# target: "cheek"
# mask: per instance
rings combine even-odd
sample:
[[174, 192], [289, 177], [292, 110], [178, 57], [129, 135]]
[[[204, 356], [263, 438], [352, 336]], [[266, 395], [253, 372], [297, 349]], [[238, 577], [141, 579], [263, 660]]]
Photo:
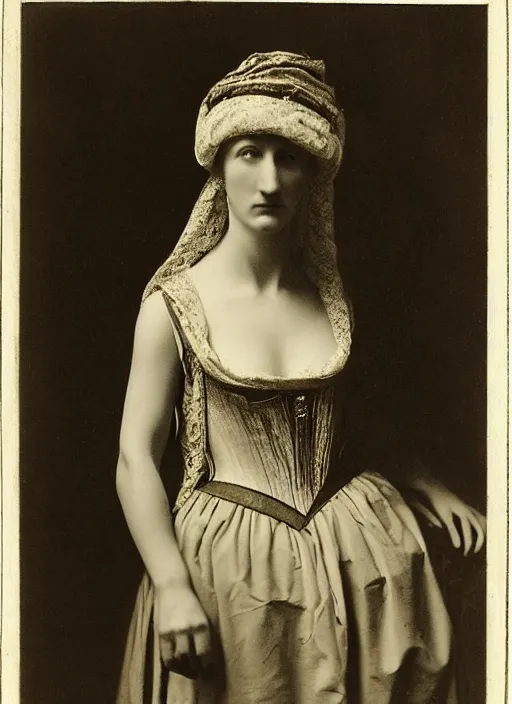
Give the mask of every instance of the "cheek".
[[249, 176], [245, 170], [233, 165], [229, 166], [231, 167], [225, 168], [224, 177], [225, 188], [228, 200], [234, 206], [247, 196], [250, 188]]
[[288, 196], [294, 203], [298, 203], [306, 191], [309, 185], [309, 179], [307, 174], [301, 171], [300, 172], [290, 173], [287, 175], [286, 182], [286, 188]]

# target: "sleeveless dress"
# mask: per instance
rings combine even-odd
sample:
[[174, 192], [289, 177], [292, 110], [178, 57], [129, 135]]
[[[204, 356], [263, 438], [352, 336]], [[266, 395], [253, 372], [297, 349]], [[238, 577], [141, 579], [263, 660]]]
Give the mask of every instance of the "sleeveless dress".
[[117, 702], [123, 704], [455, 704], [451, 626], [417, 521], [398, 491], [380, 473], [357, 470], [350, 453], [350, 434], [343, 390], [343, 370], [332, 364], [324, 374], [292, 380], [270, 376], [241, 379], [224, 368], [209, 345], [206, 322], [198, 295], [188, 274], [181, 272], [162, 290], [172, 321], [184, 369], [183, 397], [177, 412], [185, 475], [175, 507], [175, 533], [197, 594], [212, 625], [216, 662], [213, 672], [194, 681], [162, 668], [152, 620], [153, 590], [147, 574], [139, 589], [129, 633]]

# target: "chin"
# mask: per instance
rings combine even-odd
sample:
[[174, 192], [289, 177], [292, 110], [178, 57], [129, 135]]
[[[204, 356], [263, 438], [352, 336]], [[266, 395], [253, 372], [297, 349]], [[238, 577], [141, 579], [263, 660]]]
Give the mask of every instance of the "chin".
[[268, 234], [277, 234], [285, 229], [289, 222], [282, 219], [273, 217], [264, 218], [258, 219], [258, 222], [254, 223], [253, 228], [254, 231], [263, 233]]

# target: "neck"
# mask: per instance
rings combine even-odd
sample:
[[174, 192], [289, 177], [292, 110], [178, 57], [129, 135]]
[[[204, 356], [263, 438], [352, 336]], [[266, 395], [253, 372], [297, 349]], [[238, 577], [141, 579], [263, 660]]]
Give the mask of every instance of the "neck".
[[281, 232], [268, 234], [248, 231], [235, 221], [230, 221], [227, 231], [217, 248], [217, 254], [222, 260], [224, 274], [236, 283], [248, 285], [256, 292], [261, 293], [276, 290], [284, 285], [291, 274], [291, 264], [289, 226]]

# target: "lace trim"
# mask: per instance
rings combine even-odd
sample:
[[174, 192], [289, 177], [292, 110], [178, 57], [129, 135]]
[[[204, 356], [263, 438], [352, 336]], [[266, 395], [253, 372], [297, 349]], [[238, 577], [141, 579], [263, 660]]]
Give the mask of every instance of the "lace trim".
[[[339, 288], [334, 285], [326, 285], [325, 267], [319, 278], [319, 291], [332, 327], [337, 346], [337, 350], [323, 366], [320, 372], [313, 373], [311, 368], [305, 370], [302, 374], [292, 378], [276, 376], [262, 373], [254, 376], [238, 375], [223, 366], [218, 356], [209, 343], [207, 323], [197, 289], [186, 270], [179, 272], [163, 282], [162, 287], [172, 301], [174, 309], [189, 342], [205, 371], [216, 379], [229, 385], [257, 388], [276, 388], [284, 390], [298, 388], [316, 388], [338, 373], [344, 366], [350, 350], [350, 320], [348, 307], [342, 298], [343, 309], [336, 310], [340, 303]], [[316, 269], [313, 273], [316, 280]]]
[[178, 510], [190, 496], [202, 478], [208, 475], [208, 464], [206, 450], [206, 409], [203, 371], [197, 359], [186, 350], [184, 360], [186, 372], [182, 405], [180, 413], [181, 417], [180, 430], [179, 434], [181, 450], [184, 462], [182, 483], [174, 507], [174, 511]]

